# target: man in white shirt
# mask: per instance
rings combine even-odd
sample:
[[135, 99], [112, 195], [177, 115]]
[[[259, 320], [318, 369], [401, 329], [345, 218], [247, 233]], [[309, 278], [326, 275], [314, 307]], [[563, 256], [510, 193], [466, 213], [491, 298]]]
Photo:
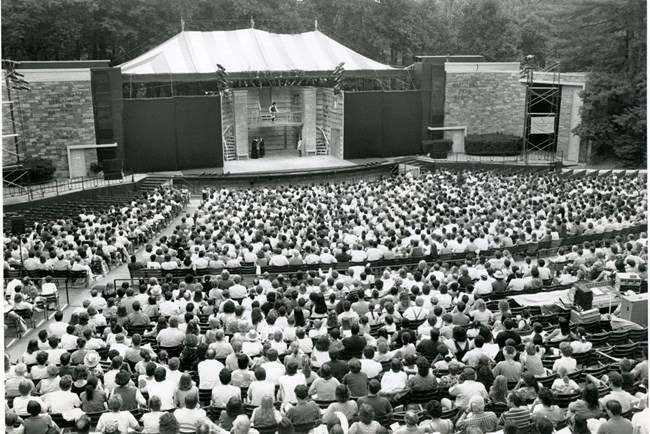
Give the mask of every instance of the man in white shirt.
[[480, 280], [475, 283], [475, 289], [473, 293], [474, 296], [481, 296], [491, 294], [493, 290], [492, 287], [492, 282], [488, 278], [488, 273], [485, 271], [481, 271]]
[[231, 370], [224, 368], [219, 373], [219, 384], [214, 387], [212, 393], [212, 406], [225, 408], [231, 397], [241, 397], [241, 392], [240, 388], [231, 385]]
[[394, 395], [406, 388], [407, 384], [407, 375], [402, 369], [402, 364], [397, 358], [391, 360], [391, 370], [384, 373], [381, 382], [381, 390], [389, 395]]
[[216, 354], [214, 349], [208, 349], [206, 353], [206, 359], [198, 364], [199, 385], [199, 389], [211, 389], [219, 385], [219, 374], [222, 369], [224, 369], [224, 365], [215, 359]]
[[269, 396], [274, 397], [275, 391], [275, 383], [266, 380], [266, 371], [261, 367], [257, 367], [254, 372], [256, 380], [249, 385], [248, 394], [249, 404], [255, 406], [260, 406], [263, 398], [268, 395]]
[[123, 359], [126, 355], [127, 350], [128, 352], [129, 347], [125, 343], [125, 337], [122, 333], [118, 333], [115, 338], [115, 343], [110, 346], [110, 350], [114, 350], [118, 351], [119, 354]]
[[75, 325], [68, 325], [66, 329], [66, 333], [61, 337], [61, 347], [66, 350], [70, 351], [71, 350], [77, 350], [77, 337], [75, 334]]
[[479, 335], [474, 338], [474, 347], [471, 351], [466, 352], [461, 361], [465, 363], [468, 366], [474, 368], [478, 365], [479, 358], [483, 355], [485, 355], [491, 358], [491, 354], [483, 348], [484, 342], [484, 337]]
[[281, 254], [281, 250], [279, 249], [275, 249], [274, 251], [274, 255], [270, 258], [269, 262], [269, 266], [288, 266], [289, 264], [289, 259], [285, 256]]
[[241, 276], [235, 275], [233, 278], [234, 285], [229, 288], [230, 297], [235, 300], [240, 300], [248, 296], [248, 291], [245, 286], [241, 284]]
[[408, 319], [412, 321], [416, 321], [425, 319], [428, 315], [428, 311], [423, 307], [424, 301], [423, 297], [417, 297], [415, 301], [415, 306], [411, 306], [406, 309], [402, 315], [403, 317]]
[[279, 383], [279, 378], [287, 373], [284, 365], [278, 361], [278, 350], [272, 348], [267, 351], [267, 358], [269, 361], [261, 364], [260, 366], [265, 369], [266, 374], [266, 380], [272, 382], [276, 385], [280, 384]]
[[53, 280], [51, 276], [46, 276], [41, 288], [41, 293], [39, 294], [43, 296], [50, 295], [56, 295], [58, 292], [56, 285], [52, 280]]
[[185, 333], [178, 329], [178, 320], [175, 316], [169, 319], [169, 327], [160, 331], [157, 336], [156, 339], [158, 343], [161, 347], [175, 347], [183, 343], [185, 338]]
[[159, 366], [155, 369], [154, 376], [154, 381], [149, 382], [147, 385], [147, 391], [150, 397], [153, 396], [157, 396], [161, 401], [161, 411], [166, 411], [174, 409], [176, 406], [174, 399], [177, 388], [177, 384], [172, 381], [166, 379], [166, 368]]
[[467, 409], [469, 406], [469, 401], [472, 396], [481, 395], [486, 401], [489, 397], [486, 388], [482, 383], [476, 381], [476, 373], [473, 368], [465, 368], [461, 374], [461, 382], [453, 386], [449, 389], [449, 394], [456, 397], [455, 403], [458, 408]]
[[90, 307], [93, 307], [99, 311], [103, 311], [107, 306], [107, 301], [99, 294], [97, 290], [93, 289], [90, 294], [91, 295], [90, 302]]
[[306, 380], [304, 374], [300, 373], [297, 373], [298, 367], [297, 362], [290, 362], [287, 366], [286, 371], [286, 375], [281, 376], [279, 379], [279, 384], [280, 388], [278, 392], [278, 399], [285, 403], [297, 404], [297, 399], [295, 393], [295, 387], [298, 385], [306, 385]]
[[[224, 339], [224, 333], [223, 329], [217, 329], [215, 333], [215, 342], [213, 342], [209, 345], [209, 349], [212, 349], [215, 353], [215, 358], [224, 358], [233, 353], [234, 352], [233, 348], [230, 343], [226, 342]], [[210, 327], [214, 326], [211, 322]], [[213, 320], [218, 322], [217, 318]]]
[[375, 352], [374, 347], [368, 345], [363, 351], [363, 358], [360, 360], [361, 364], [361, 372], [365, 373], [369, 379], [375, 378], [381, 373], [383, 369], [382, 364], [374, 360]]
[[62, 414], [67, 413], [81, 406], [81, 401], [78, 395], [70, 391], [72, 383], [72, 378], [68, 375], [64, 375], [59, 382], [59, 386], [60, 390], [48, 393], [42, 396], [41, 398], [48, 409], [50, 413]]
[[574, 373], [577, 369], [577, 363], [576, 359], [572, 358], [573, 350], [570, 344], [566, 342], [562, 342], [559, 347], [562, 357], [554, 362], [552, 370], [557, 373], [560, 368], [564, 368], [568, 373]]
[[57, 311], [54, 315], [54, 322], [50, 323], [47, 328], [48, 334], [50, 336], [55, 336], [61, 338], [66, 332], [67, 327], [68, 323], [63, 322], [63, 312]]
[[120, 356], [115, 356], [111, 361], [111, 368], [104, 376], [104, 388], [109, 391], [112, 391], [117, 385], [115, 381], [116, 375], [120, 372], [124, 359]]
[[[617, 400], [621, 405], [622, 409], [622, 413], [626, 413], [633, 407], [637, 407], [640, 402], [640, 399], [622, 389], [623, 382], [623, 378], [621, 374], [617, 372], [611, 372], [609, 375], [608, 384], [612, 391], [600, 400], [601, 407], [604, 408], [607, 403], [611, 400]], [[592, 380], [589, 377], [588, 380]]]

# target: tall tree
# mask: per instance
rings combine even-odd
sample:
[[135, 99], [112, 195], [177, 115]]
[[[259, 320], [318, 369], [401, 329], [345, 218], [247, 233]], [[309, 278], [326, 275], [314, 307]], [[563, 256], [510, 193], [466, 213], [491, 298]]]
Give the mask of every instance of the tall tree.
[[580, 0], [573, 3], [559, 24], [558, 50], [563, 60], [563, 69], [591, 71], [583, 97], [582, 121], [576, 130], [581, 139], [591, 141], [596, 157], [614, 154], [627, 166], [645, 165], [647, 154], [647, 125], [646, 112], [647, 94], [646, 61], [647, 54], [646, 39], [646, 2], [642, 0]]
[[476, 54], [483, 55], [489, 61], [513, 61], [519, 59], [517, 48], [518, 38], [517, 28], [514, 21], [503, 11], [498, 0], [485, 0], [477, 2], [469, 2], [463, 8], [461, 21], [456, 23], [459, 29], [458, 34], [458, 54]]

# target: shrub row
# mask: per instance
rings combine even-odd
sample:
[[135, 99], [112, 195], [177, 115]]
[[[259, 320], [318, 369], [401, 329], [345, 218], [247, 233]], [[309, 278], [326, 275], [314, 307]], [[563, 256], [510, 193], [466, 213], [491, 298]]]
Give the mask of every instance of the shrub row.
[[509, 135], [497, 133], [492, 134], [468, 135], [465, 139], [465, 153], [472, 155], [514, 156], [520, 154], [522, 149], [522, 138], [514, 135]]

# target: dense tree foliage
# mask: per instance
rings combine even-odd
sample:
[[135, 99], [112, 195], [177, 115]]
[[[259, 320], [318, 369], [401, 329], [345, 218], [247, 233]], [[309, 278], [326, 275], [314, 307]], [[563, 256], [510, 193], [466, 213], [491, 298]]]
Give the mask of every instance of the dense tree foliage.
[[614, 154], [629, 162], [645, 158], [646, 50], [646, 0], [468, 0], [4, 0], [1, 5], [3, 58], [18, 60], [106, 59], [118, 64], [135, 57], [176, 34], [181, 30], [229, 30], [253, 26], [270, 32], [289, 33], [313, 30], [317, 21], [319, 30], [343, 44], [373, 59], [394, 65], [410, 65], [419, 54], [482, 54], [490, 61], [517, 61], [530, 54], [534, 55], [537, 67], [542, 68], [558, 60], [563, 71], [582, 71], [591, 73], [584, 97], [583, 121], [577, 132], [601, 154]]
[[591, 141], [596, 157], [615, 155], [627, 166], [645, 166], [647, 150], [647, 119], [646, 115], [647, 93], [646, 4], [645, 0], [579, 0], [572, 3], [565, 20], [558, 29], [558, 47], [564, 66], [575, 70], [591, 72], [583, 97], [582, 122], [576, 131], [582, 139]]

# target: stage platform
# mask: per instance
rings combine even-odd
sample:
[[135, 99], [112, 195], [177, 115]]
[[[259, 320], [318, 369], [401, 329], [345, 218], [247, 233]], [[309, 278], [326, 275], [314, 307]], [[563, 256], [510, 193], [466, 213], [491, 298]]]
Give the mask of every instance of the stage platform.
[[341, 168], [349, 168], [370, 163], [385, 163], [391, 159], [376, 158], [359, 160], [344, 160], [331, 156], [322, 155], [318, 156], [307, 156], [299, 157], [297, 151], [274, 151], [268, 153], [263, 158], [257, 159], [226, 161], [223, 168], [213, 168], [191, 169], [182, 171], [183, 176], [235, 175], [276, 174], [294, 172], [330, 170]]

